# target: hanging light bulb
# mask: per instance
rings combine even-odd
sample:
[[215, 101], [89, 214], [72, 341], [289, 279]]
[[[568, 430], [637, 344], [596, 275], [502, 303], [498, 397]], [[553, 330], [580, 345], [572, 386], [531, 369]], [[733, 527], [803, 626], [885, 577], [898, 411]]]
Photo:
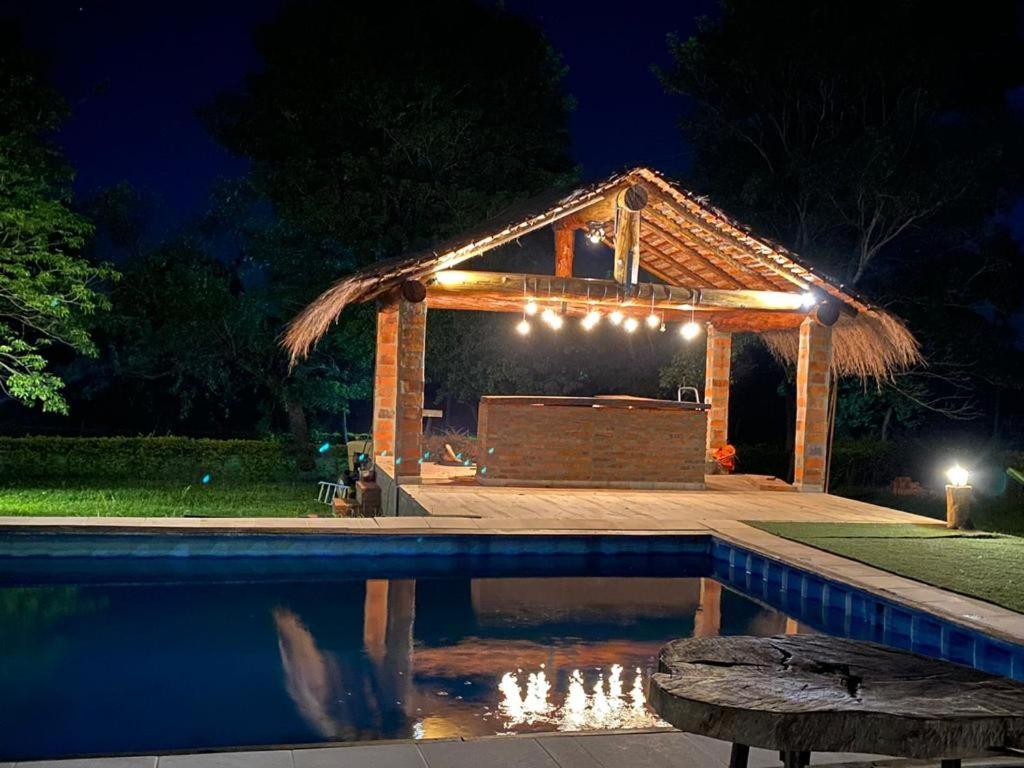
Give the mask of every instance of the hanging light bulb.
[[596, 310], [591, 310], [581, 319], [581, 326], [588, 331], [593, 329], [598, 323], [601, 317], [600, 313]]
[[586, 234], [587, 239], [593, 244], [600, 244], [604, 238], [605, 234], [604, 225], [600, 222], [592, 221], [588, 223], [588, 228]]
[[614, 325], [617, 326], [621, 324], [624, 317], [622, 312], [618, 310], [614, 310], [608, 317], [609, 321]]
[[654, 293], [652, 287], [651, 304], [650, 314], [647, 317], [645, 322], [650, 329], [657, 329], [661, 324], [661, 319], [655, 312], [654, 301], [655, 303]]
[[541, 316], [542, 320], [550, 326], [556, 316], [556, 314], [552, 308], [547, 307], [542, 311]]
[[530, 334], [531, 327], [529, 322], [525, 317], [517, 324], [516, 329], [519, 334], [524, 336]]
[[658, 330], [662, 333], [666, 332], [667, 328], [666, 325], [662, 319], [660, 326]]
[[526, 303], [524, 307], [524, 311], [526, 315], [532, 316], [536, 314], [538, 310], [538, 305], [533, 299], [529, 299]]
[[556, 330], [560, 330], [563, 326], [564, 322], [562, 316], [556, 313], [552, 313], [552, 316], [548, 323], [552, 329]]
[[684, 339], [688, 340], [692, 340], [700, 334], [701, 328], [699, 324], [693, 320], [690, 320], [681, 327], [680, 332]]
[[639, 323], [636, 318], [630, 317], [625, 319], [623, 326], [624, 330], [629, 333], [633, 333], [638, 327]]
[[813, 292], [807, 291], [802, 294], [801, 299], [801, 303], [804, 308], [809, 309], [814, 306], [817, 302], [817, 298]]

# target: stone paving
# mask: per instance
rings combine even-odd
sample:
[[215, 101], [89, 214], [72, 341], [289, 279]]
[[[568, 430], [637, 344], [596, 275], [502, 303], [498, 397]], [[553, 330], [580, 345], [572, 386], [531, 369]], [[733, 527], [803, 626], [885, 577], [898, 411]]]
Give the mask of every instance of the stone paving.
[[[542, 734], [534, 736], [505, 736], [466, 740], [422, 741], [241, 752], [87, 759], [13, 763], [0, 763], [0, 768], [122, 768], [728, 768], [730, 747], [728, 743], [675, 731], [639, 733]], [[858, 764], [862, 766], [874, 760], [885, 761], [868, 755], [821, 753], [812, 756], [812, 765]], [[749, 768], [778, 768], [778, 753], [755, 749], [750, 754]]]

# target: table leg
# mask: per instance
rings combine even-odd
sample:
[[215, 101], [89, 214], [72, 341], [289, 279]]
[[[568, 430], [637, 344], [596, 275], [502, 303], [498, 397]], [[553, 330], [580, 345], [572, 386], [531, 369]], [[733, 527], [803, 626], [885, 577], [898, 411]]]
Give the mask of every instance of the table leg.
[[729, 768], [747, 768], [749, 753], [749, 746], [733, 742], [732, 746], [729, 764]]

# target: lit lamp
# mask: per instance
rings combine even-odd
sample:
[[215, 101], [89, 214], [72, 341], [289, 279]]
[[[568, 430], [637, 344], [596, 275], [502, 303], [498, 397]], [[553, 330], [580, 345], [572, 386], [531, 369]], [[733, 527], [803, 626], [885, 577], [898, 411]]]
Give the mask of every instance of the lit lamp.
[[618, 310], [614, 310], [609, 314], [608, 318], [611, 323], [616, 326], [620, 325], [623, 321], [624, 316], [622, 312]]
[[972, 499], [972, 486], [968, 485], [969, 477], [969, 472], [957, 463], [946, 472], [949, 482], [946, 486], [947, 528], [961, 529], [970, 527], [970, 511]]

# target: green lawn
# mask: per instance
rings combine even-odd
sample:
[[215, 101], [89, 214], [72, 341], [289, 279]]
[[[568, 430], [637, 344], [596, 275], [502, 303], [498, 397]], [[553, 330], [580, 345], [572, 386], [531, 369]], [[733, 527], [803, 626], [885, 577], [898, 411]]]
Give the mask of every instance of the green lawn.
[[997, 604], [1018, 612], [1024, 612], [1024, 538], [992, 533], [961, 533], [938, 526], [922, 525], [888, 524], [750, 522], [753, 526], [785, 538], [807, 544], [893, 573]]
[[112, 483], [92, 484], [77, 481], [64, 484], [7, 484], [0, 487], [0, 516], [15, 515], [141, 516], [272, 517], [295, 517], [309, 515], [328, 515], [329, 508], [316, 502], [317, 485], [310, 482], [300, 484], [282, 483], [216, 484], [175, 484], [163, 482]]

